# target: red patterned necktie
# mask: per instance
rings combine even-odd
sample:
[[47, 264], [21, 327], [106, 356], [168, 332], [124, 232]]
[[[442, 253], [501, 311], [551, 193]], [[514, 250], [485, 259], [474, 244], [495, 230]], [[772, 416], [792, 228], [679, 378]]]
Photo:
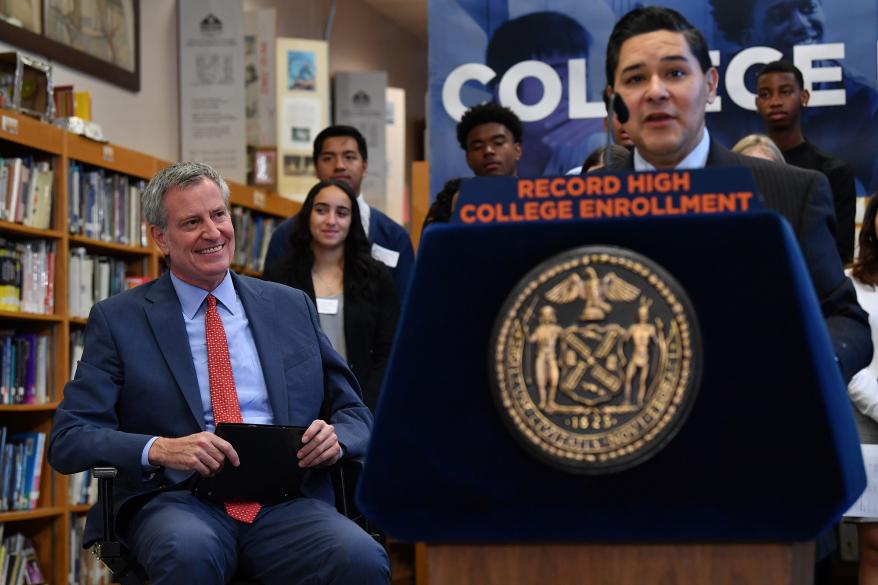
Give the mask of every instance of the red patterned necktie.
[[[205, 327], [207, 346], [210, 393], [215, 425], [221, 422], [239, 423], [243, 421], [237, 396], [224, 328], [216, 306], [217, 300], [213, 295], [207, 294], [207, 309], [205, 315]], [[252, 523], [262, 506], [257, 502], [225, 502], [226, 513], [234, 519], [247, 523]]]

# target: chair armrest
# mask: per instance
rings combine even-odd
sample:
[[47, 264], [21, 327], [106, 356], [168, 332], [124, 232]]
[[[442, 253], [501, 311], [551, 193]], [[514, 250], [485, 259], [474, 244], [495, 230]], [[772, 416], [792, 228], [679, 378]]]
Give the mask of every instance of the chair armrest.
[[335, 498], [336, 509], [343, 515], [354, 520], [359, 514], [354, 503], [354, 496], [357, 484], [365, 463], [365, 459], [361, 457], [343, 459], [334, 464], [330, 469]]
[[116, 543], [116, 538], [114, 526], [115, 522], [113, 500], [113, 487], [115, 478], [117, 474], [117, 469], [113, 467], [104, 466], [92, 468], [91, 473], [98, 481], [98, 500], [95, 504], [101, 507], [103, 522], [103, 543]]
[[91, 475], [98, 480], [98, 499], [95, 505], [100, 507], [103, 518], [103, 537], [95, 542], [92, 548], [93, 554], [110, 569], [113, 576], [111, 582], [123, 585], [142, 585], [148, 582], [148, 578], [144, 570], [115, 537], [115, 518], [113, 500], [113, 487], [118, 471], [115, 467], [102, 466], [91, 468]]

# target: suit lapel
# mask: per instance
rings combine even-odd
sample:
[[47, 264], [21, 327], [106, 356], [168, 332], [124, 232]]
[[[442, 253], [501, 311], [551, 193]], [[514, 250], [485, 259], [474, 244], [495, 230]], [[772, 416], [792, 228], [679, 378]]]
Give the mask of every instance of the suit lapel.
[[270, 402], [276, 424], [289, 424], [286, 419], [288, 411], [288, 396], [280, 350], [282, 340], [276, 335], [277, 313], [281, 308], [275, 306], [274, 302], [265, 295], [265, 287], [255, 287], [252, 282], [240, 277], [233, 272], [231, 276], [246, 313], [259, 357]]
[[705, 167], [741, 166], [743, 164], [735, 158], [732, 153], [720, 145], [711, 138], [708, 156]]
[[182, 314], [182, 308], [169, 276], [166, 272], [146, 295], [147, 304], [145, 310], [153, 335], [166, 362], [187, 403], [194, 418], [201, 429], [205, 428], [203, 408], [192, 356]]

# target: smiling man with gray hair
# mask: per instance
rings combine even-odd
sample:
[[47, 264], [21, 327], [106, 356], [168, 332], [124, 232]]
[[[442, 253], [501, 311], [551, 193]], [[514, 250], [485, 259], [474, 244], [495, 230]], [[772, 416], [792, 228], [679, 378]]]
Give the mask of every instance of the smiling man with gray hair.
[[[227, 184], [214, 169], [199, 163], [180, 163], [160, 171], [145, 190], [142, 206], [154, 240], [169, 261], [169, 271], [154, 281], [95, 304], [89, 317], [83, 356], [57, 410], [48, 453], [50, 464], [61, 473], [75, 473], [109, 464], [119, 469], [113, 495], [118, 533], [155, 585], [171, 583], [225, 584], [239, 570], [262, 583], [388, 583], [389, 571], [386, 553], [368, 534], [337, 512], [326, 468], [343, 456], [364, 456], [372, 421], [369, 410], [363, 405], [355, 378], [320, 329], [314, 306], [302, 291], [232, 273], [229, 269], [235, 247]], [[306, 426], [298, 456], [288, 464], [306, 470], [299, 497], [278, 503], [242, 502], [216, 503], [198, 498], [190, 489], [192, 477], [215, 475], [223, 465], [241, 464], [233, 445], [214, 434], [216, 424], [225, 422]], [[100, 507], [94, 506], [89, 514], [84, 543], [94, 542], [101, 528]]]

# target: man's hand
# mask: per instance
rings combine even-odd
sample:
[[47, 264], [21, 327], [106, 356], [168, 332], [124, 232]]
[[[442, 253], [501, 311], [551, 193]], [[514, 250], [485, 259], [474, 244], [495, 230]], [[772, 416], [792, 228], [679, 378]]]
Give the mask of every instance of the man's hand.
[[213, 476], [219, 471], [226, 458], [236, 467], [240, 464], [238, 455], [230, 443], [210, 432], [202, 432], [179, 438], [170, 438], [160, 437], [151, 445], [148, 455], [149, 464], [178, 470], [195, 471], [204, 476]]
[[303, 446], [297, 454], [299, 461], [299, 467], [303, 468], [310, 467], [326, 466], [331, 465], [341, 458], [341, 448], [333, 426], [319, 419], [312, 422], [302, 437]]

